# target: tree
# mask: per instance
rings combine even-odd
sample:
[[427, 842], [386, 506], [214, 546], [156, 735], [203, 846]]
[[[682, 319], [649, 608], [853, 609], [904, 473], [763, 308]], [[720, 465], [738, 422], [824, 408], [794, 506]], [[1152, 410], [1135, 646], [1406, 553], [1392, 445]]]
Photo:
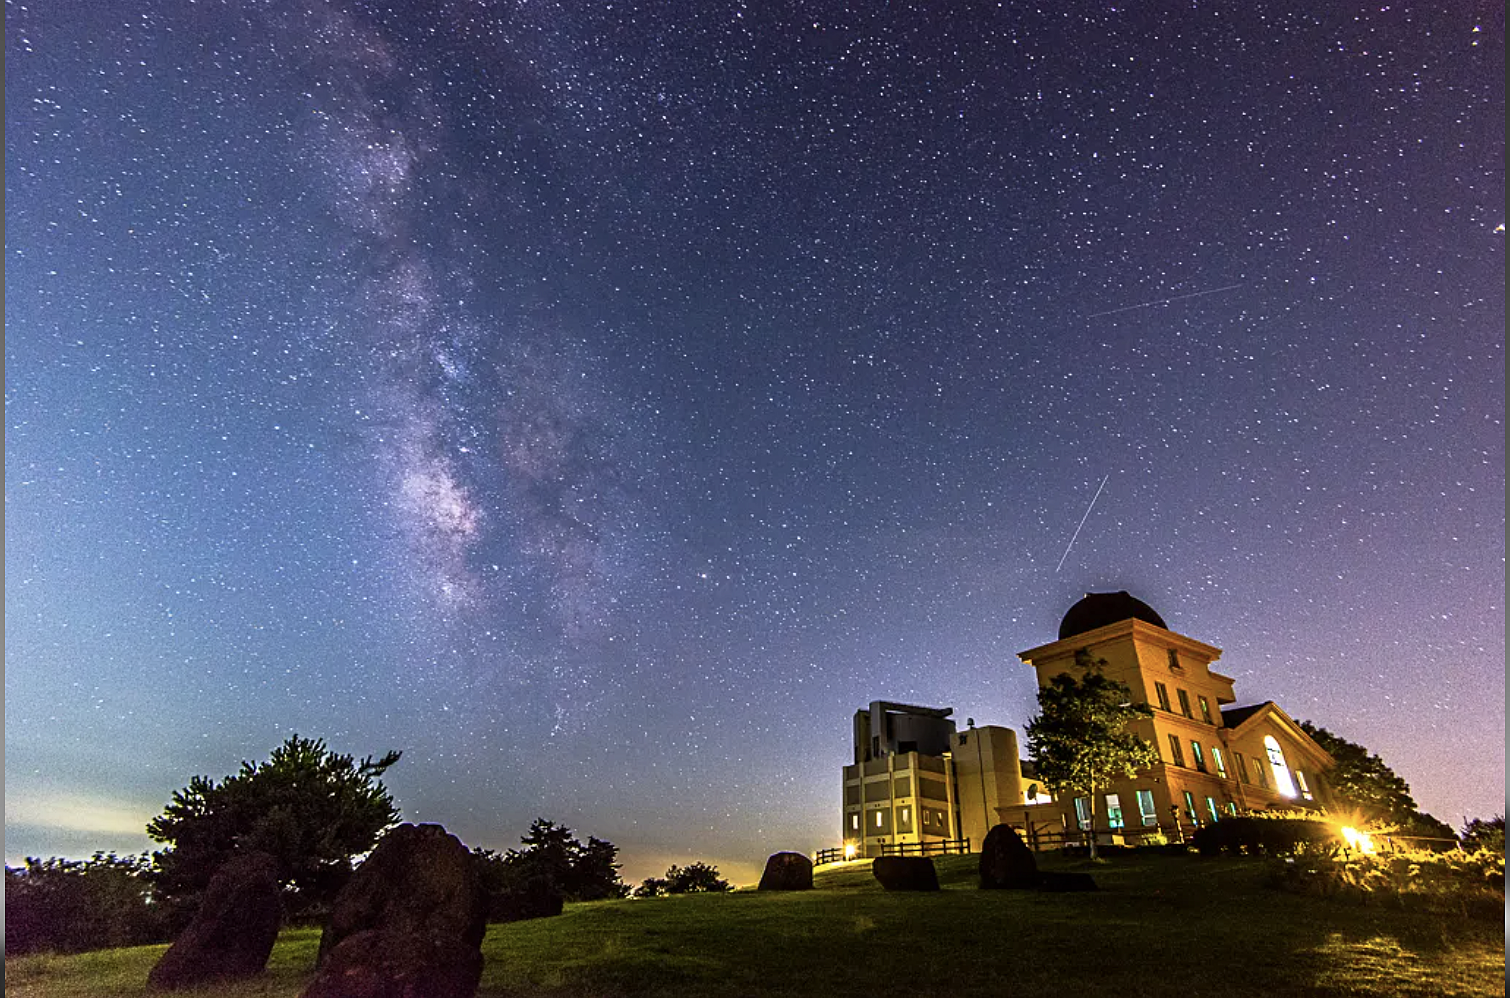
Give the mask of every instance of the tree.
[[94, 949], [139, 945], [167, 940], [168, 935], [160, 905], [153, 904], [147, 875], [151, 867], [147, 856], [125, 857], [97, 852], [87, 861], [27, 858], [22, 867], [5, 867], [6, 947], [10, 955], [44, 951], [68, 953]]
[[1079, 791], [1089, 796], [1090, 856], [1097, 858], [1095, 828], [1097, 793], [1118, 778], [1128, 777], [1159, 762], [1157, 751], [1146, 740], [1126, 730], [1128, 723], [1152, 714], [1148, 705], [1132, 703], [1128, 687], [1103, 675], [1104, 659], [1093, 660], [1086, 649], [1076, 652], [1075, 665], [1083, 671], [1079, 679], [1068, 673], [1059, 674], [1039, 690], [1040, 714], [1026, 725], [1029, 752], [1039, 779], [1056, 793]]
[[547, 878], [568, 900], [581, 901], [621, 898], [628, 895], [630, 889], [620, 879], [616, 861], [618, 849], [610, 842], [590, 836], [586, 845], [577, 840], [569, 827], [541, 818], [534, 821], [526, 835], [521, 838], [522, 850], [510, 849], [503, 859], [512, 879]]
[[1505, 818], [1503, 814], [1490, 819], [1473, 819], [1463, 827], [1460, 838], [1463, 848], [1470, 851], [1485, 851], [1503, 854], [1505, 847]]
[[666, 878], [648, 877], [633, 892], [634, 898], [651, 898], [663, 896], [669, 893], [670, 882]]
[[1327, 779], [1334, 794], [1341, 803], [1371, 821], [1396, 826], [1401, 833], [1451, 840], [1457, 836], [1451, 826], [1420, 810], [1411, 795], [1408, 783], [1394, 772], [1378, 755], [1359, 745], [1308, 721], [1300, 721], [1299, 726], [1335, 759], [1336, 763], [1327, 773]]
[[709, 892], [726, 892], [731, 890], [731, 885], [720, 877], [716, 866], [697, 862], [684, 867], [673, 865], [666, 871], [666, 894], [677, 894]]
[[369, 851], [382, 833], [397, 824], [400, 814], [379, 777], [401, 757], [398, 751], [356, 762], [352, 756], [331, 752], [322, 739], [304, 739], [295, 734], [273, 750], [266, 763], [243, 762], [240, 772], [217, 782], [202, 776], [194, 777], [147, 826], [148, 836], [171, 847], [154, 854], [156, 886], [166, 899], [191, 912], [192, 904], [218, 869], [236, 852], [262, 850], [274, 856], [302, 906], [327, 904], [350, 876], [353, 856]]

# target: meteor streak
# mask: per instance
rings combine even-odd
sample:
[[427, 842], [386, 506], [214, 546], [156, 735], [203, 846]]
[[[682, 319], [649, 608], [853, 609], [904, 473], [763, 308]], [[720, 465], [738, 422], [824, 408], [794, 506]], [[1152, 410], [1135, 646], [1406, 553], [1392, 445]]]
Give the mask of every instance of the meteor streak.
[[1080, 531], [1083, 527], [1109, 478], [1109, 473], [1103, 479], [1080, 522], [1073, 534], [1060, 561], [1055, 570], [1056, 573], [1061, 569]]
[[1218, 288], [1190, 293], [1117, 308], [1087, 315], [1086, 319], [1106, 316], [1153, 306], [1160, 304], [1165, 304], [1196, 297], [1215, 294], [1235, 289], [1244, 285], [1239, 283]]

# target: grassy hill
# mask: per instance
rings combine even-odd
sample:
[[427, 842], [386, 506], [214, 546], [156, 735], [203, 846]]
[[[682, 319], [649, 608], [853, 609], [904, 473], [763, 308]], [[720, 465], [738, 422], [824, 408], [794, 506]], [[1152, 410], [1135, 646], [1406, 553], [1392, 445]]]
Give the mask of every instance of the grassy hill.
[[[1102, 892], [1058, 895], [975, 890], [975, 856], [938, 859], [942, 891], [937, 894], [886, 894], [873, 882], [866, 862], [821, 870], [816, 891], [798, 894], [737, 893], [573, 905], [559, 918], [491, 926], [483, 946], [487, 964], [479, 995], [539, 998], [641, 996], [1009, 995], [1018, 998], [1094, 995], [1144, 996], [1503, 995], [1504, 947], [1495, 923], [1341, 904], [1271, 891], [1261, 861], [1133, 854], [1093, 868]], [[164, 947], [156, 946], [61, 957], [31, 957], [6, 960], [6, 996], [144, 996], [146, 973]], [[296, 996], [308, 980], [318, 940], [315, 930], [290, 930], [281, 935], [267, 974], [256, 982], [202, 992], [206, 997]], [[1046, 867], [1086, 868], [1050, 858]]]

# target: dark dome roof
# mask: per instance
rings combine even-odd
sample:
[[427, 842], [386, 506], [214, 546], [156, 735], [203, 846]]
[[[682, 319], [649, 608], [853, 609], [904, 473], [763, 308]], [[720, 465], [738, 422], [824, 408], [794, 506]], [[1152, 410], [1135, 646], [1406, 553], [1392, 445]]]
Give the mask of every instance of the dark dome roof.
[[1062, 640], [1128, 619], [1137, 619], [1167, 629], [1165, 622], [1151, 607], [1124, 591], [1111, 593], [1088, 593], [1082, 599], [1072, 606], [1062, 619], [1059, 630], [1059, 639]]

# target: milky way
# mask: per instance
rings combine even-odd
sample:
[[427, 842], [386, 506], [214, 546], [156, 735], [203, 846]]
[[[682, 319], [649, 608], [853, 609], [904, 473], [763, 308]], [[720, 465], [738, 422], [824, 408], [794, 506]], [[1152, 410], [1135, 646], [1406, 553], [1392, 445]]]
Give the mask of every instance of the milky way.
[[1033, 679], [1014, 652], [1041, 644], [1084, 590], [1130, 589], [1181, 632], [1218, 646], [1245, 702], [1270, 700], [1378, 751], [1445, 821], [1504, 809], [1504, 9], [1495, 5], [923, 9], [840, 5], [441, 3], [423, 9], [335, 3], [198, 4], [156, 0], [127, 8], [10, 5], [7, 12], [6, 667], [7, 845], [12, 854], [141, 848], [128, 829], [195, 773], [225, 774], [296, 730], [360, 754], [405, 749], [389, 780], [410, 818], [442, 821], [476, 844], [503, 848], [541, 813], [621, 844], [638, 876], [696, 857], [747, 870], [773, 849], [831, 845], [852, 710], [877, 698], [929, 703], [1018, 728], [1033, 714]]

